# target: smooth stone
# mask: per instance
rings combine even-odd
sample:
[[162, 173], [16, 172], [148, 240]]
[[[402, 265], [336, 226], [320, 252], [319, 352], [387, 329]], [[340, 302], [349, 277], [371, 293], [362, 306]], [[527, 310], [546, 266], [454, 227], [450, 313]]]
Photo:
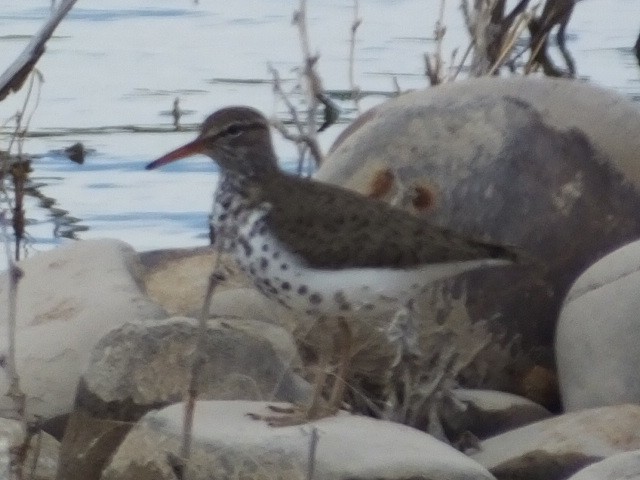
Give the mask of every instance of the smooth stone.
[[[150, 410], [183, 401], [189, 388], [190, 372], [198, 336], [198, 321], [189, 318], [175, 317], [167, 320], [126, 324], [110, 332], [96, 345], [86, 372], [81, 379], [75, 404], [76, 410], [70, 419], [63, 440], [60, 475], [67, 480], [93, 478], [111, 456], [130, 427]], [[312, 387], [291, 371], [291, 362], [296, 363], [297, 351], [289, 334], [282, 328], [256, 321], [220, 318], [208, 321], [205, 345], [205, 361], [201, 369], [198, 395], [198, 399], [244, 399], [259, 400], [272, 399], [306, 404], [310, 399]], [[271, 343], [274, 339], [280, 351]]]
[[[543, 407], [523, 397], [503, 392], [486, 390], [457, 388], [452, 390], [450, 399], [444, 403], [441, 415], [441, 420], [449, 438], [463, 440], [470, 433], [478, 439], [483, 439], [547, 418], [551, 417], [551, 413]], [[465, 447], [461, 442], [458, 447]]]
[[217, 292], [213, 295], [210, 309], [210, 316], [222, 316], [243, 319], [249, 318], [261, 321], [267, 324], [281, 325], [288, 330], [292, 332], [301, 325], [308, 323], [302, 317], [295, 312], [270, 299], [253, 287], [245, 287], [225, 290]]
[[[146, 290], [151, 298], [163, 307], [170, 314], [197, 317], [201, 309], [209, 278], [213, 270], [218, 252], [212, 247], [199, 247], [193, 248], [153, 250], [139, 253], [140, 261], [143, 267], [142, 275]], [[217, 286], [217, 293], [231, 289], [247, 287], [251, 282], [236, 267], [233, 258], [223, 254], [220, 258], [220, 268], [227, 278]]]
[[[299, 426], [270, 428], [264, 421], [247, 417], [248, 413], [269, 414], [265, 402], [245, 402], [202, 401], [196, 405], [191, 458], [187, 466], [191, 480], [218, 478], [262, 479], [267, 478], [311, 478], [308, 459], [313, 458], [313, 479], [318, 480], [331, 480], [364, 478], [395, 479], [489, 480], [494, 478], [486, 469], [451, 447], [417, 430], [399, 424], [344, 414]], [[179, 451], [182, 427], [183, 405], [176, 404], [159, 411], [148, 413], [129, 434], [102, 475], [102, 480], [175, 480], [175, 475], [167, 457], [175, 457]]]
[[[130, 321], [156, 319], [167, 316], [162, 308], [147, 298], [142, 289], [141, 269], [136, 252], [126, 243], [115, 240], [88, 240], [72, 242], [50, 251], [39, 253], [20, 262], [24, 274], [18, 286], [16, 358], [21, 387], [27, 396], [26, 407], [30, 415], [40, 415], [44, 420], [71, 412], [78, 381], [88, 361], [93, 348], [103, 335], [112, 329]], [[8, 280], [5, 272], [0, 277], [0, 298], [6, 298], [8, 294]], [[8, 317], [7, 308], [0, 308], [0, 327], [6, 332]], [[0, 375], [0, 390], [6, 392], [9, 385], [6, 375]], [[0, 408], [7, 409], [13, 406], [4, 395], [0, 401]], [[7, 336], [2, 335], [2, 352], [7, 352]]]
[[640, 480], [640, 451], [634, 451], [622, 453], [613, 455], [601, 461], [588, 466], [569, 478], [568, 480]]
[[[480, 442], [478, 451], [471, 454], [472, 458], [486, 467], [498, 478], [545, 478], [549, 480], [564, 479], [586, 466], [614, 454], [627, 451], [640, 449], [640, 405], [619, 405], [591, 409], [568, 413], [537, 422], [490, 438]], [[533, 476], [533, 471], [537, 471], [539, 476]]]
[[[155, 250], [140, 253], [145, 286], [149, 296], [171, 314], [197, 318], [201, 311], [208, 280], [214, 267], [217, 251], [211, 247], [199, 247], [195, 248]], [[261, 294], [253, 285], [250, 279], [238, 269], [233, 258], [224, 253], [220, 258], [220, 270], [224, 275], [224, 280], [218, 283], [211, 300], [210, 317], [235, 317], [241, 319], [260, 320], [269, 323], [283, 326], [292, 332], [299, 327], [300, 319], [295, 313]]]
[[[96, 415], [119, 420], [136, 420], [149, 409], [183, 400], [189, 387], [190, 373], [199, 331], [197, 320], [183, 317], [174, 317], [162, 321], [128, 323], [106, 334], [95, 347], [87, 369], [82, 377], [75, 405]], [[308, 385], [291, 371], [290, 363], [297, 363], [297, 350], [289, 334], [283, 329], [255, 321], [220, 318], [208, 320], [205, 343], [205, 362], [200, 372], [199, 397], [204, 399], [247, 400], [274, 400], [294, 402], [304, 402], [310, 398]], [[279, 353], [270, 340], [278, 336]], [[119, 414], [116, 404], [121, 404], [124, 410]]]
[[568, 294], [561, 311], [557, 328], [555, 345], [561, 394], [564, 408], [569, 411], [599, 406], [627, 403], [640, 403], [640, 324], [638, 317], [640, 306], [640, 241], [635, 241], [604, 257], [586, 270], [575, 282]]
[[[469, 382], [468, 386], [502, 390], [524, 395], [546, 407], [559, 409], [557, 386], [554, 379], [553, 335], [562, 299], [577, 276], [596, 259], [640, 235], [640, 161], [640, 110], [629, 98], [584, 82], [545, 78], [476, 78], [404, 94], [364, 113], [340, 135], [315, 177], [394, 204], [439, 225], [473, 237], [517, 246], [538, 262], [538, 267], [495, 268], [465, 273], [454, 279], [434, 285], [419, 304], [425, 314], [445, 324], [450, 316], [446, 299], [464, 301], [466, 322], [489, 321], [496, 336], [495, 346], [503, 349], [501, 356], [481, 352], [469, 369], [486, 373], [480, 384]], [[534, 371], [537, 385], [527, 388]], [[428, 304], [433, 297], [443, 297], [443, 302]]]

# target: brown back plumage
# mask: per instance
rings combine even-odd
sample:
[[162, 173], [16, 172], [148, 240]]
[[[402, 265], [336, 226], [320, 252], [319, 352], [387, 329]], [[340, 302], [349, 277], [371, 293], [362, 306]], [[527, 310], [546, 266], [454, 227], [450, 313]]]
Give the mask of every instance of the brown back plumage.
[[402, 210], [393, 207], [385, 203], [336, 186], [282, 174], [273, 177], [262, 189], [262, 195], [265, 201], [273, 206], [266, 220], [275, 235], [311, 266], [330, 269], [379, 267], [408, 268], [429, 263], [464, 261], [488, 258], [502, 258], [513, 261], [517, 259], [516, 253], [510, 248], [468, 239], [448, 230], [436, 227]]
[[499, 258], [514, 261], [518, 258], [511, 248], [468, 239], [447, 230], [433, 226], [406, 212], [379, 201], [339, 187], [286, 174], [278, 168], [267, 121], [261, 113], [249, 107], [227, 107], [212, 114], [205, 120], [200, 135], [192, 142], [152, 162], [146, 168], [154, 168], [195, 153], [205, 153], [217, 162], [227, 178], [235, 178], [237, 184], [248, 190], [241, 194], [250, 197], [257, 203], [266, 202], [272, 206], [266, 221], [273, 234], [292, 251], [304, 259], [309, 266], [328, 269], [379, 267], [410, 268], [425, 264]]

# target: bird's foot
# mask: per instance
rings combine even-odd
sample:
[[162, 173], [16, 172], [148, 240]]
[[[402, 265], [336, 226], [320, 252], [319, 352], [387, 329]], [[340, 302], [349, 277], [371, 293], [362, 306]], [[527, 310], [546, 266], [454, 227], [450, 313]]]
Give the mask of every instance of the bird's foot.
[[265, 421], [270, 427], [280, 427], [300, 425], [324, 418], [332, 416], [338, 413], [339, 408], [328, 405], [321, 406], [319, 405], [306, 406], [291, 404], [293, 405], [285, 407], [277, 405], [267, 405], [268, 409], [274, 413], [273, 415], [267, 414], [248, 413], [247, 415], [254, 420]]

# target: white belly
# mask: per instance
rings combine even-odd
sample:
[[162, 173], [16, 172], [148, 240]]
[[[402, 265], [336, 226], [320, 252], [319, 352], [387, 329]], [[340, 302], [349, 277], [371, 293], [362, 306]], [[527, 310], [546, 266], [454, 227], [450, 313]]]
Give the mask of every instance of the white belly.
[[305, 267], [300, 257], [290, 253], [276, 238], [267, 233], [257, 234], [254, 226], [262, 220], [267, 211], [263, 210], [249, 214], [235, 225], [237, 229], [235, 238], [228, 244], [242, 270], [252, 277], [256, 286], [266, 295], [294, 310], [312, 315], [338, 316], [369, 312], [395, 311], [423, 291], [434, 281], [454, 276], [462, 272], [487, 266], [508, 264], [505, 260], [486, 259], [462, 262], [431, 264], [411, 269], [350, 268], [337, 271]]

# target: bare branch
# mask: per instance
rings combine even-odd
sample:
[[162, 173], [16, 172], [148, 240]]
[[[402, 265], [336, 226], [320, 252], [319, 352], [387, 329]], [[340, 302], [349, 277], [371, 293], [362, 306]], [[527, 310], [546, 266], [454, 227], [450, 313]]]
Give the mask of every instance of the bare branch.
[[443, 43], [443, 39], [446, 33], [446, 28], [444, 25], [444, 13], [446, 0], [441, 0], [438, 20], [436, 22], [434, 29], [434, 36], [436, 43], [436, 51], [432, 54], [424, 53], [425, 70], [425, 74], [429, 80], [430, 85], [434, 86], [442, 83], [444, 79], [442, 71], [443, 67], [442, 55]]
[[19, 418], [24, 419], [25, 403], [25, 396], [20, 387], [20, 379], [17, 371], [16, 356], [16, 346], [17, 308], [17, 299], [19, 282], [23, 275], [23, 271], [15, 263], [11, 255], [11, 251], [8, 228], [7, 227], [6, 211], [0, 211], [0, 230], [4, 244], [9, 270], [8, 309], [8, 357], [5, 359], [6, 363], [7, 374], [10, 383], [9, 390], [6, 395], [12, 399]]
[[297, 128], [299, 133], [304, 133], [304, 127], [299, 117], [298, 112], [295, 106], [291, 101], [288, 96], [284, 91], [282, 87], [282, 82], [278, 70], [274, 68], [271, 64], [268, 64], [267, 67], [273, 78], [273, 85], [272, 87], [275, 94], [281, 98], [288, 110], [291, 116], [293, 121]]
[[[545, 74], [550, 76], [567, 77], [571, 77], [575, 76], [575, 63], [565, 44], [565, 31], [575, 6], [576, 0], [548, 0], [545, 4], [540, 18], [533, 18], [529, 23], [529, 29], [531, 37], [530, 42], [531, 57], [527, 65], [527, 70], [531, 70], [535, 64], [539, 64], [543, 69]], [[547, 52], [548, 37], [551, 31], [556, 25], [559, 25], [559, 30], [557, 35], [558, 45], [567, 66], [567, 70], [565, 71], [556, 67]]]
[[210, 275], [199, 318], [196, 342], [196, 349], [191, 367], [190, 378], [187, 397], [184, 410], [182, 443], [181, 448], [181, 460], [185, 470], [183, 479], [189, 480], [188, 471], [191, 448], [193, 424], [196, 403], [199, 392], [198, 390], [202, 369], [206, 361], [207, 321], [209, 315], [212, 297], [219, 283], [224, 280], [224, 274], [222, 273], [220, 260], [222, 253], [223, 245], [225, 241], [226, 232], [215, 232], [221, 234], [220, 240], [216, 247], [216, 257], [212, 271]]
[[397, 96], [401, 95], [402, 91], [398, 81], [397, 76], [393, 76], [392, 78], [394, 91], [395, 95]]
[[[295, 106], [291, 101], [283, 89], [279, 73], [271, 64], [267, 65], [269, 71], [273, 77], [273, 90], [276, 95], [281, 98], [288, 110], [294, 124], [298, 132], [298, 136], [302, 136], [305, 135], [305, 128]], [[307, 149], [306, 142], [296, 142], [296, 147], [298, 150], [298, 176], [302, 175], [304, 160]], [[285, 126], [276, 120], [272, 120], [271, 122], [273, 126], [281, 132], [285, 138], [291, 140], [292, 137], [296, 137], [287, 130]]]
[[[513, 50], [517, 41], [530, 22], [533, 17], [533, 12], [529, 11], [519, 15], [512, 28], [507, 31], [503, 37], [503, 42], [498, 55], [493, 64], [486, 74], [491, 75], [504, 64], [505, 60]], [[526, 69], [524, 73], [529, 73]]]
[[351, 95], [357, 112], [360, 113], [360, 107], [359, 103], [360, 97], [360, 87], [355, 82], [354, 68], [355, 66], [355, 53], [356, 33], [363, 20], [358, 16], [359, 5], [358, 0], [354, 0], [353, 11], [354, 9], [354, 15], [353, 22], [351, 26], [351, 30], [349, 54], [349, 83], [351, 91]]
[[313, 480], [314, 476], [316, 463], [317, 453], [317, 447], [319, 439], [318, 429], [314, 426], [311, 431], [310, 436], [309, 450], [308, 455], [308, 459], [307, 480]]
[[[316, 117], [320, 99], [324, 93], [321, 80], [315, 68], [319, 58], [318, 54], [312, 55], [310, 50], [307, 23], [306, 6], [306, 0], [300, 0], [299, 9], [294, 13], [293, 22], [298, 28], [301, 43], [303, 58], [303, 68], [302, 73], [305, 80], [307, 94], [307, 98], [309, 105], [307, 116], [307, 135], [312, 138], [315, 145], [315, 154], [312, 152], [317, 167], [321, 164], [323, 157], [317, 143], [317, 132]], [[320, 156], [316, 155], [320, 152]]]
[[[474, 41], [471, 41], [468, 46], [459, 63], [457, 68], [453, 74], [450, 78], [450, 81], [455, 81], [458, 76], [462, 70], [467, 59], [472, 50], [474, 45]], [[453, 63], [453, 58], [452, 61]]]
[[296, 134], [292, 134], [281, 121], [273, 117], [270, 122], [272, 126], [278, 130], [284, 138], [297, 144], [303, 144], [308, 147], [312, 155], [315, 158], [322, 153], [318, 149], [317, 143], [313, 137], [305, 133]]
[[0, 101], [4, 99], [10, 92], [14, 92], [20, 89], [28, 75], [45, 50], [45, 44], [51, 36], [60, 22], [73, 6], [77, 0], [63, 0], [61, 4], [49, 19], [35, 35], [24, 50], [19, 56], [0, 77]]

